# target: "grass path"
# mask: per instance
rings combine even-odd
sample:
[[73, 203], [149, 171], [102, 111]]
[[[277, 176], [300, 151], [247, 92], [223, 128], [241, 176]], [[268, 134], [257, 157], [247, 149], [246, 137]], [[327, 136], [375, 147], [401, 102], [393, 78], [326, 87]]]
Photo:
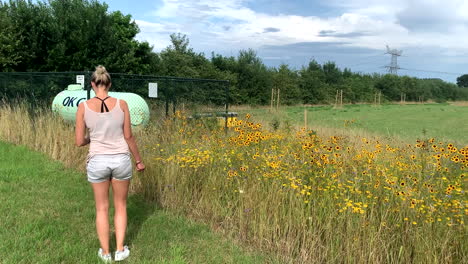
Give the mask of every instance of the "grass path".
[[[91, 189], [83, 174], [64, 168], [60, 163], [50, 160], [46, 156], [23, 147], [0, 142], [0, 263], [100, 263], [97, 258], [98, 241], [94, 230], [94, 203]], [[125, 263], [258, 263], [271, 262], [271, 259], [256, 253], [248, 252], [219, 236], [210, 232], [208, 227], [180, 217], [174, 216], [146, 203], [138, 196], [129, 196], [128, 207], [128, 219], [127, 242], [133, 255]], [[116, 245], [113, 240], [110, 245]]]

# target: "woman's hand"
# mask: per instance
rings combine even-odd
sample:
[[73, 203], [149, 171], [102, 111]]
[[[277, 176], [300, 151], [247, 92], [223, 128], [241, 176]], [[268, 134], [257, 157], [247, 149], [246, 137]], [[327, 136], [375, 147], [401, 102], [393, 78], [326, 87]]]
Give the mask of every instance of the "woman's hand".
[[140, 162], [136, 164], [136, 168], [138, 172], [139, 171], [140, 172], [145, 170], [145, 166], [143, 162]]

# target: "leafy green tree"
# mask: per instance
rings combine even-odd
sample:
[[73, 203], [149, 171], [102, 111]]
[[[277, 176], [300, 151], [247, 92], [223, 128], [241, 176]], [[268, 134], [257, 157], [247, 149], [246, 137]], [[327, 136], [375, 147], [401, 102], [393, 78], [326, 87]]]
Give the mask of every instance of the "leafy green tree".
[[417, 79], [407, 76], [402, 76], [404, 77], [400, 77], [400, 81], [401, 81], [399, 90], [400, 92], [400, 99], [402, 95], [403, 96], [406, 96], [406, 100], [411, 100], [416, 101], [418, 100], [418, 96], [424, 96], [423, 91], [419, 90], [417, 84]]
[[253, 49], [241, 50], [238, 55], [236, 69], [238, 84], [234, 93], [239, 95], [239, 101], [232, 101], [236, 104], [244, 103], [251, 104], [267, 104], [270, 99], [270, 94], [272, 86], [272, 76], [271, 74]]
[[171, 45], [169, 46], [160, 53], [161, 61], [163, 69], [161, 73], [168, 76], [187, 77], [197, 78], [204, 77], [204, 67], [208, 67], [209, 61], [204, 55], [203, 53], [195, 53], [192, 48], [189, 47], [189, 40], [186, 35], [178, 33], [178, 34], [170, 34], [171, 41]]
[[[207, 59], [203, 53], [196, 53], [190, 46], [189, 38], [185, 35], [179, 33], [170, 35], [171, 40], [171, 44], [159, 54], [161, 59], [161, 75], [191, 78], [214, 79], [228, 80], [232, 83], [236, 83], [236, 78], [231, 72], [219, 70], [211, 61]], [[166, 90], [170, 93], [173, 100], [177, 99], [179, 102], [184, 101], [197, 102], [205, 104], [224, 104], [226, 100], [226, 83], [213, 82], [171, 81], [165, 85], [167, 86]]]
[[212, 52], [211, 59], [211, 63], [215, 68], [218, 71], [225, 77], [220, 79], [225, 79], [230, 81], [229, 98], [229, 103], [239, 104], [244, 102], [244, 99], [242, 99], [240, 92], [238, 88], [238, 78], [239, 74], [237, 71], [238, 67], [237, 66], [237, 60], [234, 56], [226, 57], [219, 54]]
[[5, 3], [2, 9], [5, 9], [10, 21], [9, 27], [5, 28], [0, 28], [1, 35], [12, 35], [20, 36], [20, 41], [19, 45], [13, 45], [14, 49], [12, 51], [17, 57], [16, 63], [12, 64], [8, 71], [27, 71], [36, 70], [46, 64], [47, 48], [50, 47], [50, 40], [52, 36], [50, 29], [52, 22], [52, 18], [47, 5], [41, 2], [34, 4], [30, 1], [22, 1], [18, 0]]
[[374, 93], [374, 85], [372, 80], [369, 75], [362, 76], [358, 74], [353, 74], [344, 80], [344, 85], [341, 86], [341, 89], [343, 89], [344, 97], [344, 102], [356, 103], [361, 102], [372, 102], [373, 98], [372, 97]]
[[353, 77], [354, 74], [353, 73], [351, 70], [352, 69], [346, 68], [343, 71], [342, 76], [344, 79]]
[[298, 82], [299, 78], [296, 72], [291, 70], [288, 65], [282, 63], [278, 69], [273, 69], [273, 85], [274, 89], [280, 89], [280, 103], [290, 105], [298, 103], [301, 101], [301, 96]]
[[299, 85], [302, 96], [303, 103], [310, 104], [324, 103], [331, 99], [330, 94], [330, 86], [326, 85], [326, 77], [324, 73], [320, 64], [314, 60], [309, 62], [308, 67], [303, 67], [299, 72], [300, 79], [299, 81]]
[[459, 76], [457, 79], [457, 85], [460, 87], [468, 87], [468, 74], [466, 74]]
[[343, 75], [341, 71], [336, 65], [334, 62], [329, 62], [331, 61], [327, 62], [322, 66], [322, 67], [325, 77], [325, 82], [329, 84], [340, 84], [343, 78]]
[[387, 74], [383, 76], [376, 82], [375, 87], [376, 89], [380, 90], [385, 98], [390, 101], [398, 101], [400, 98], [401, 92], [401, 88], [400, 79], [397, 75]]
[[0, 27], [0, 41], [2, 45], [0, 54], [8, 54], [9, 56], [0, 55], [4, 70], [17, 71], [79, 71], [92, 69], [98, 64], [104, 64], [111, 72], [140, 73], [149, 73], [157, 69], [158, 58], [148, 43], [135, 41], [135, 36], [140, 31], [130, 15], [124, 15], [118, 11], [109, 13], [107, 4], [95, 1], [79, 0], [52, 0], [48, 2], [36, 2], [21, 0], [11, 0], [7, 3], [2, 3], [0, 7], [0, 23], [5, 26]]
[[24, 54], [21, 50], [21, 43], [23, 38], [18, 32], [14, 30], [13, 23], [8, 13], [8, 7], [2, 2], [0, 2], [0, 32], [1, 30], [0, 39], [0, 71], [8, 71], [20, 63], [22, 58]]

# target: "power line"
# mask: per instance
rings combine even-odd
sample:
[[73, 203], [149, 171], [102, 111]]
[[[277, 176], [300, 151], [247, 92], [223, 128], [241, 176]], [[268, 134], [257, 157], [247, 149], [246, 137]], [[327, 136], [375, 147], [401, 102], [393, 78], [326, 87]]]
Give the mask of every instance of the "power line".
[[436, 73], [452, 75], [463, 75], [463, 73], [447, 72], [439, 71], [427, 70], [415, 69], [405, 68], [401, 68], [399, 69], [410, 71], [417, 71], [421, 72]]
[[360, 73], [364, 73], [365, 74], [366, 72], [370, 74], [377, 73], [382, 74], [380, 73], [384, 73], [383, 72], [385, 67], [384, 66], [378, 67], [373, 66], [371, 67], [367, 66], [369, 67], [366, 67], [356, 72]]
[[[383, 56], [382, 58], [382, 55], [378, 55], [379, 57], [379, 58], [372, 60], [358, 63], [346, 66], [350, 68], [351, 67], [353, 67], [361, 65], [369, 64], [374, 63], [378, 61], [382, 60]], [[374, 56], [372, 57], [376, 57], [378, 56]]]
[[366, 56], [360, 57], [361, 60], [364, 60], [373, 58], [377, 57], [381, 57], [384, 53], [377, 53], [379, 54], [374, 54]]

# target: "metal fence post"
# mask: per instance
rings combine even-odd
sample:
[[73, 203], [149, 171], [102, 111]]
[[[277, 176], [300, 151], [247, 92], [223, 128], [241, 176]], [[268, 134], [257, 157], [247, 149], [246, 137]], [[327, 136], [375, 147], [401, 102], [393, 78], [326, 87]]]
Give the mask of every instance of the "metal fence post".
[[[173, 115], [175, 119], [176, 105], [176, 95], [175, 90], [176, 90], [174, 87], [174, 93], [172, 95], [172, 101], [173, 107], [172, 105]], [[172, 83], [175, 84], [175, 82]]]
[[85, 87], [87, 91], [87, 100], [91, 99], [90, 98], [91, 82], [91, 76], [90, 71], [86, 71], [85, 74]]
[[[165, 91], [165, 110], [166, 118], [170, 117], [169, 116], [169, 103], [170, 97], [169, 92], [170, 94], [170, 90], [169, 86], [171, 85], [167, 85]], [[166, 84], [171, 83], [168, 81], [166, 81]]]
[[228, 80], [225, 84], [225, 130], [227, 133], [228, 125], [228, 116], [229, 98], [229, 89], [230, 83]]

